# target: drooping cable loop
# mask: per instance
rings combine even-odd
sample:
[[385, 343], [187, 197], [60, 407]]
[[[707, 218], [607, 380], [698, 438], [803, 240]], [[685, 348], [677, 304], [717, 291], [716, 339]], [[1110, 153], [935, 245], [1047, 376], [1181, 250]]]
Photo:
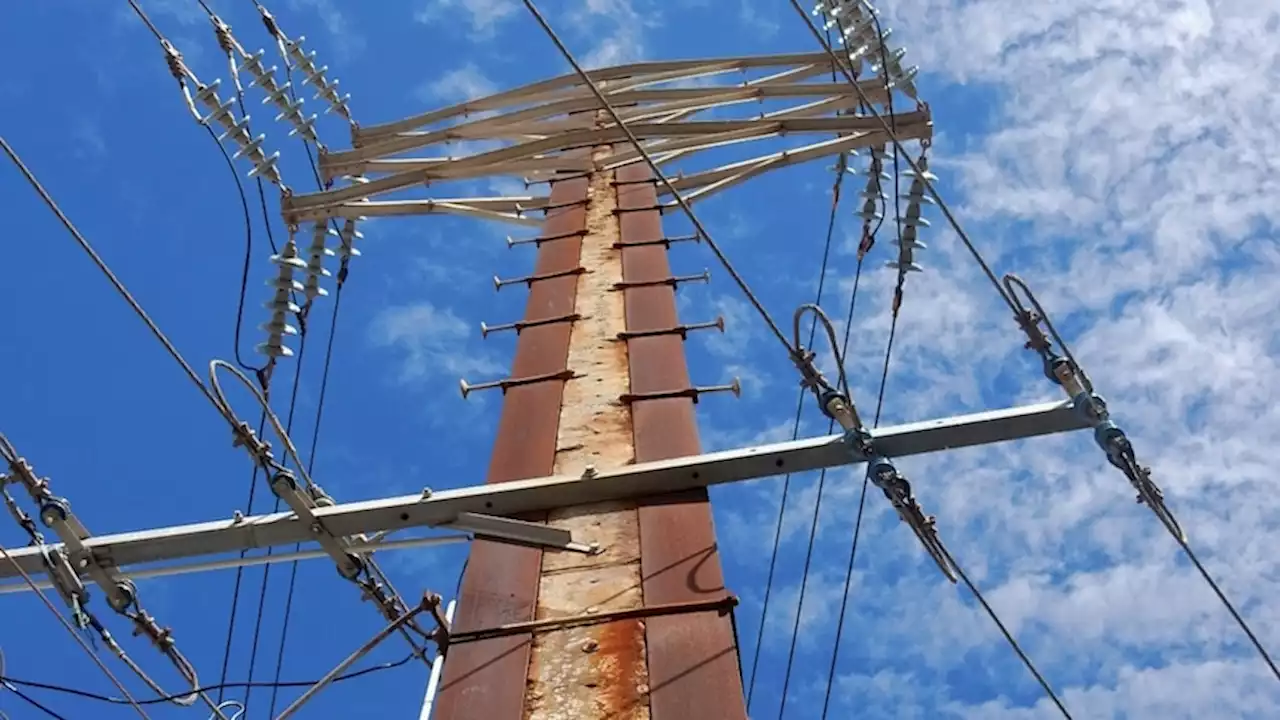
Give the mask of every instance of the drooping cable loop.
[[[198, 690], [200, 683], [195, 668], [177, 648], [171, 630], [162, 626], [142, 607], [135, 584], [111, 562], [95, 555], [86, 543], [93, 536], [72, 510], [70, 502], [52, 491], [49, 479], [38, 476], [29, 462], [19, 454], [7, 438], [0, 434], [0, 456], [6, 468], [0, 475], [0, 497], [9, 513], [28, 535], [30, 546], [40, 548], [42, 562], [56, 591], [70, 611], [77, 627], [83, 630], [92, 630], [105, 647], [158, 696], [171, 696], [173, 704], [188, 707], [202, 700], [217, 712], [215, 703]], [[130, 656], [88, 606], [89, 593], [80, 575], [86, 576], [103, 594], [107, 605], [115, 612], [131, 622], [134, 635], [146, 637], [190, 686], [191, 691], [180, 695], [172, 695], [159, 686]], [[10, 484], [21, 487], [37, 507], [41, 523], [61, 540], [61, 546], [50, 546], [30, 516], [23, 511], [8, 490]]]

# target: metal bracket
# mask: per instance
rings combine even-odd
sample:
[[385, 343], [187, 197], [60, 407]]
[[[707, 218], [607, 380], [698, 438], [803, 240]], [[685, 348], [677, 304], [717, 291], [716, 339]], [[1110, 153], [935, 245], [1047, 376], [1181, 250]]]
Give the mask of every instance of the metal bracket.
[[460, 513], [454, 521], [437, 526], [473, 533], [477, 538], [512, 541], [516, 543], [554, 548], [586, 554], [596, 554], [600, 545], [575, 542], [570, 531], [557, 528], [542, 524], [471, 512]]

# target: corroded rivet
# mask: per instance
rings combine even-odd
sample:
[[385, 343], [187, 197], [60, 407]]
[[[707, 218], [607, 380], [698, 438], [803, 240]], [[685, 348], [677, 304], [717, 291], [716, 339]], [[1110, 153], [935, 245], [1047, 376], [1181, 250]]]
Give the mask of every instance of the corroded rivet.
[[593, 639], [587, 639], [582, 645], [582, 651], [585, 653], [593, 653], [598, 649], [599, 645], [597, 641]]

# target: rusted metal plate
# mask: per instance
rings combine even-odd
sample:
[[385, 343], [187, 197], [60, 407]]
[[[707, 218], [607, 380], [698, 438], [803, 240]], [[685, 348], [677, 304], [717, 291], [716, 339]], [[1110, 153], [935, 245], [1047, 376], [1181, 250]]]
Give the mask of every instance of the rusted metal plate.
[[[746, 718], [732, 620], [713, 611], [651, 618], [645, 623], [652, 720], [738, 720]], [[643, 500], [639, 508], [644, 603], [650, 605], [713, 599], [726, 594], [706, 490]], [[626, 246], [662, 238], [661, 217], [656, 206], [656, 190], [647, 167], [634, 165], [618, 169], [618, 190], [624, 281], [660, 280], [671, 275], [666, 249], [661, 245]], [[637, 400], [632, 404], [636, 462], [643, 462], [700, 453], [693, 401], [687, 398]], [[681, 337], [673, 335], [628, 338], [632, 394], [685, 390], [691, 385]], [[648, 286], [625, 289], [627, 331], [656, 330], [678, 324], [673, 287]]]
[[[629, 387], [627, 346], [616, 339], [625, 326], [624, 297], [612, 288], [622, 280], [621, 254], [615, 247], [619, 232], [611, 173], [602, 171], [589, 177], [591, 203], [587, 206], [587, 231], [581, 241], [581, 264], [590, 271], [578, 276], [577, 311], [582, 317], [573, 327], [568, 350], [569, 366], [581, 374], [565, 386], [558, 428], [556, 473], [580, 476], [589, 465], [603, 470], [619, 468], [633, 461], [633, 436], [630, 408], [616, 401]], [[612, 622], [555, 628], [535, 635], [528, 678], [525, 720], [649, 720], [643, 623], [620, 619]], [[538, 619], [569, 618], [640, 609], [643, 605], [636, 502], [632, 501], [558, 508], [548, 514], [548, 525], [570, 531], [578, 541], [598, 543], [603, 551], [594, 555], [548, 552], [543, 555], [537, 607]]]
[[[531, 633], [464, 644], [449, 653], [435, 712], [437, 720], [521, 720], [524, 716], [525, 681], [530, 659]], [[456, 626], [463, 631], [534, 619], [542, 553], [536, 549], [479, 541], [473, 543], [457, 612]], [[564, 380], [552, 380], [511, 388], [504, 400], [486, 480], [491, 483], [549, 475], [554, 469], [557, 431]], [[510, 376], [524, 377], [563, 370], [567, 361], [571, 324], [567, 322], [530, 327], [520, 334]], [[577, 276], [567, 275], [531, 283], [524, 319], [531, 320], [566, 315], [574, 312]], [[540, 245], [534, 274], [549, 274], [578, 267], [581, 239], [573, 236]], [[554, 237], [585, 230], [585, 205], [567, 205], [549, 212], [541, 234]], [[583, 178], [553, 183], [550, 201], [557, 206], [586, 200], [587, 180]]]

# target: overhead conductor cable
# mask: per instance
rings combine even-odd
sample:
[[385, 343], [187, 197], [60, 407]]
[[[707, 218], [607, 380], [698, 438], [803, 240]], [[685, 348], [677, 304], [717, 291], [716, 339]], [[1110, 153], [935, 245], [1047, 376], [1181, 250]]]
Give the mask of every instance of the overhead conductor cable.
[[[0, 473], [0, 487], [8, 511], [27, 532], [32, 546], [43, 548], [44, 561], [51, 581], [81, 629], [92, 629], [103, 644], [157, 695], [170, 696], [129, 655], [87, 606], [89, 595], [79, 576], [83, 572], [98, 587], [111, 609], [131, 622], [134, 636], [144, 636], [166, 657], [191, 688], [187, 694], [173, 697], [172, 703], [186, 707], [202, 700], [214, 710], [216, 716], [223, 717], [211, 698], [199, 690], [200, 684], [195, 668], [177, 648], [170, 629], [162, 627], [140, 604], [136, 585], [112, 564], [96, 557], [86, 545], [92, 535], [72, 511], [68, 500], [53, 493], [48, 479], [38, 477], [29, 462], [18, 454], [8, 439], [0, 434], [0, 457], [7, 469]], [[31, 519], [20, 509], [4, 487], [11, 483], [22, 487], [38, 507], [40, 521], [56, 534], [62, 543], [60, 547], [49, 547]]]

